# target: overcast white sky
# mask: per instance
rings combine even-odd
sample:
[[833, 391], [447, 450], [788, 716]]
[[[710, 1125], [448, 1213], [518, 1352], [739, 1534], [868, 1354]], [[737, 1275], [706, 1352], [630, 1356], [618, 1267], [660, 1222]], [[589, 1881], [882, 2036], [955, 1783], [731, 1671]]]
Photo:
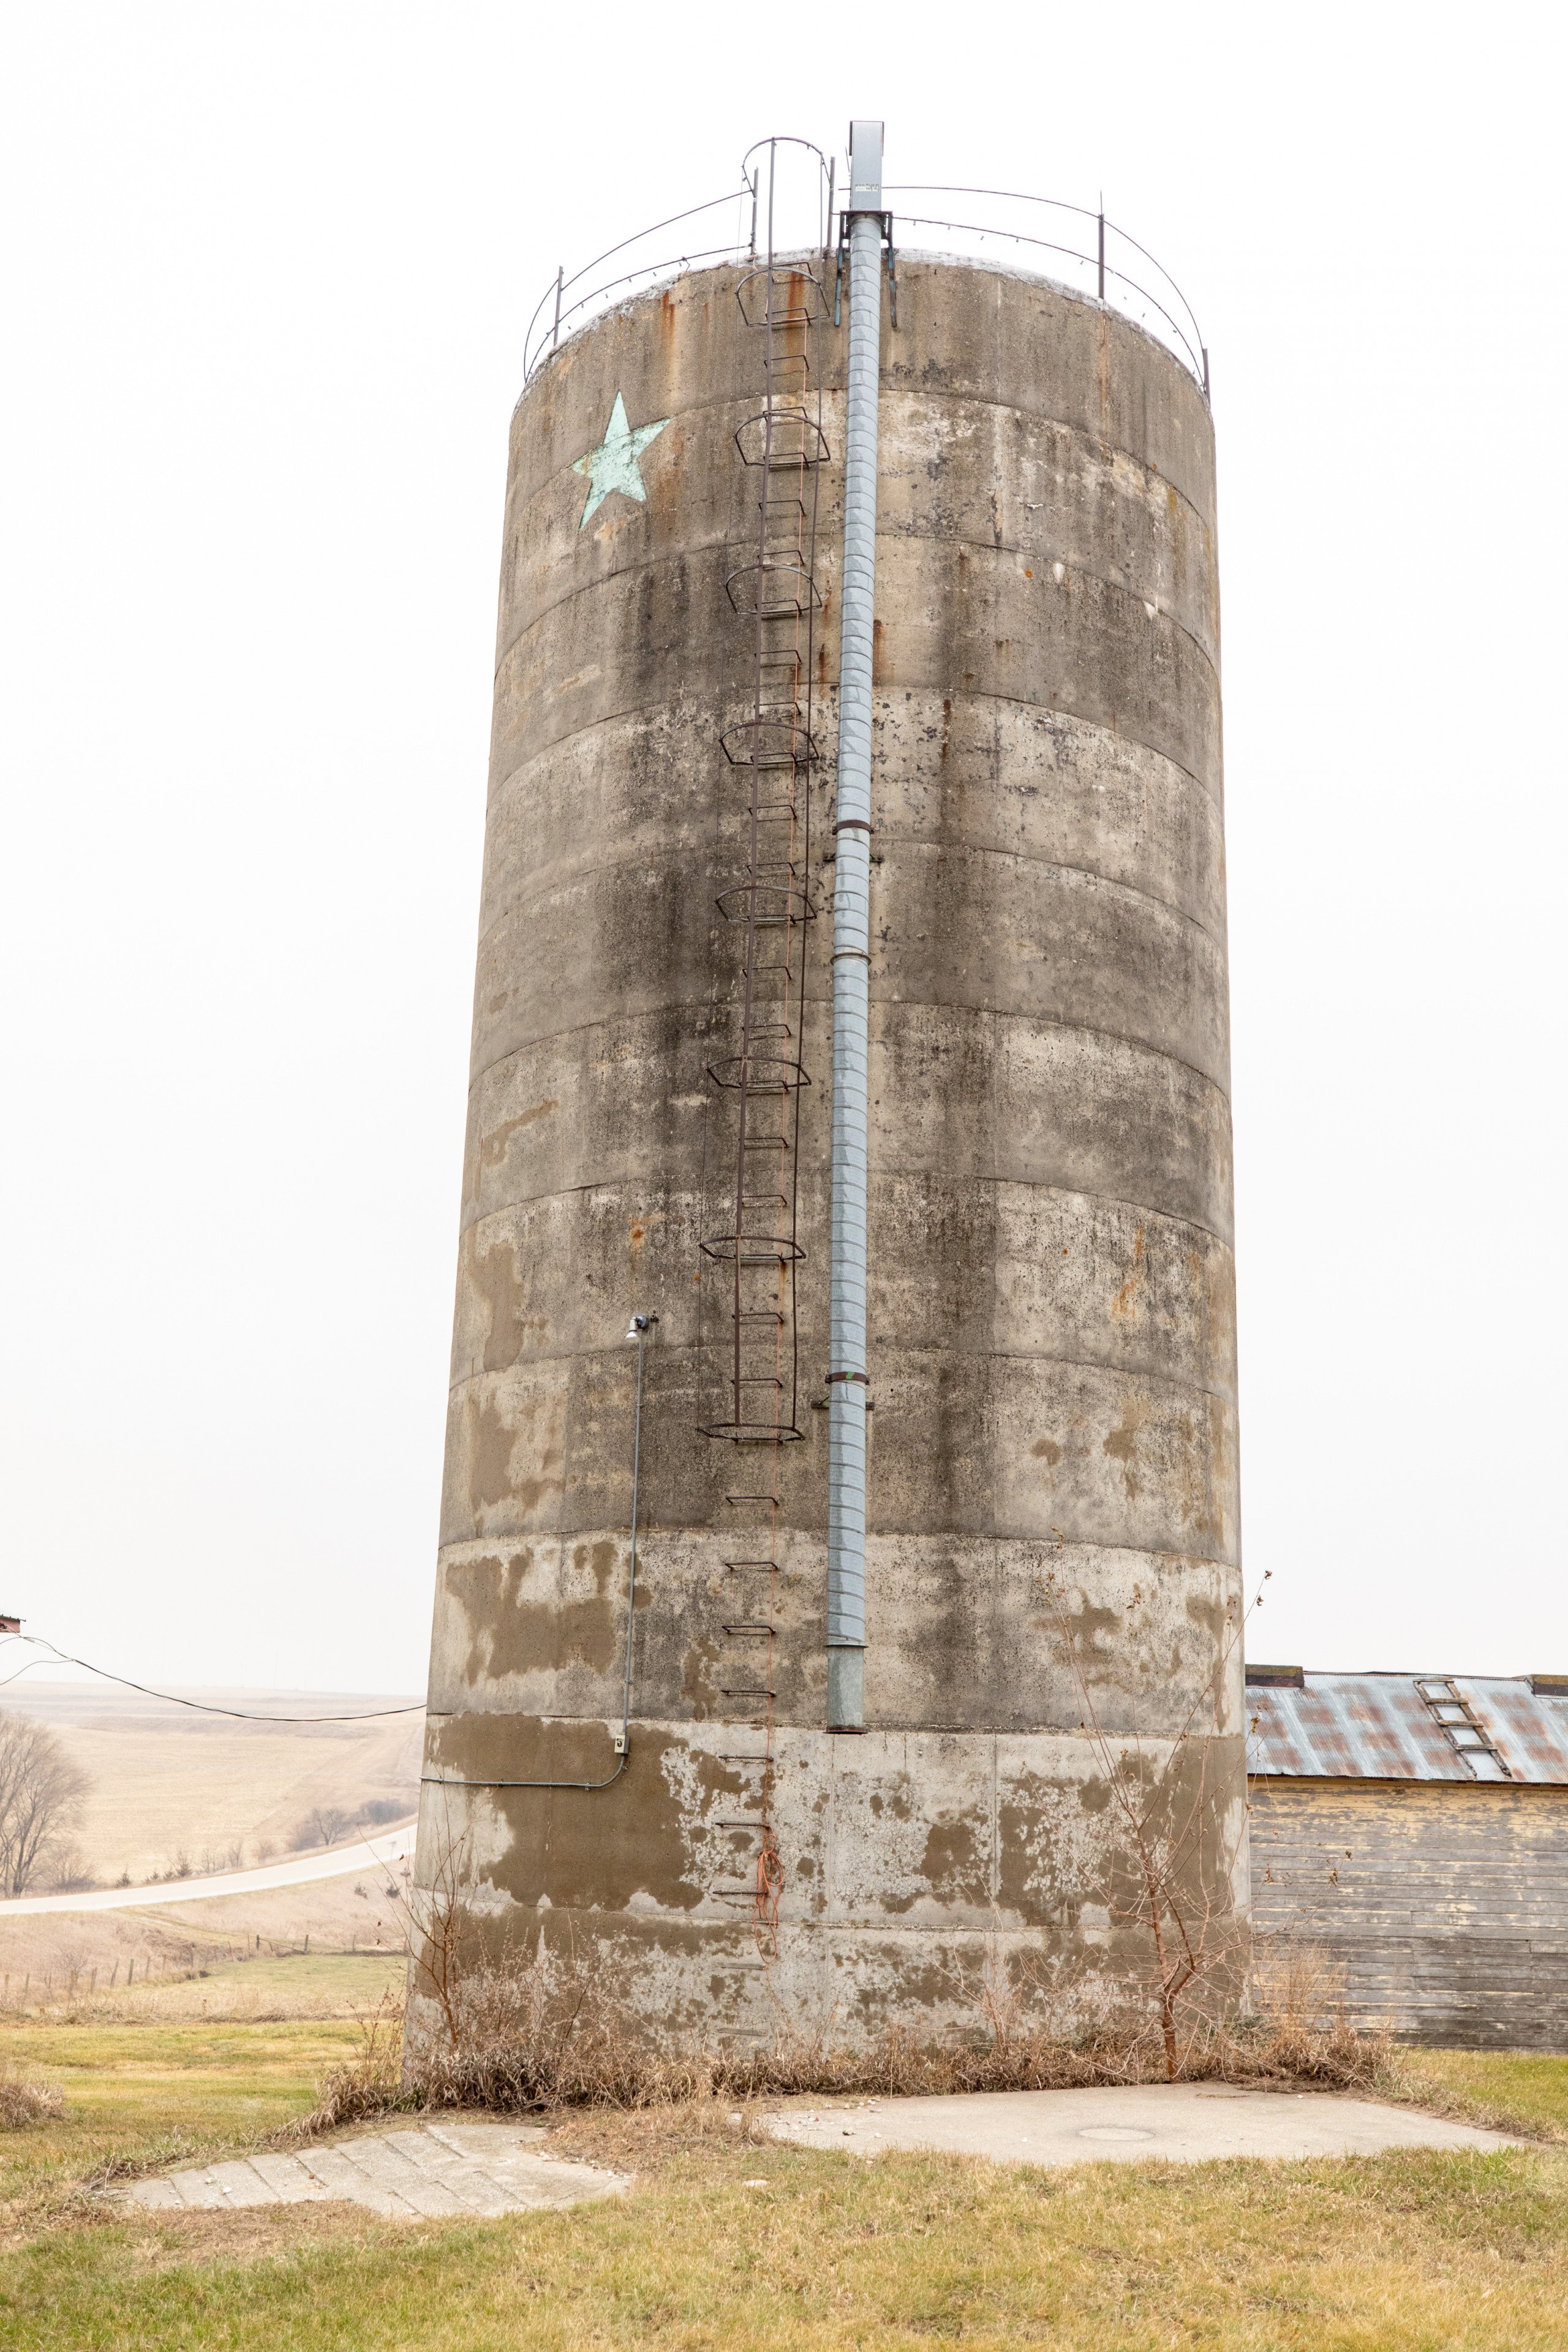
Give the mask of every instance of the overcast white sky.
[[837, 145], [852, 111], [886, 116], [889, 177], [1020, 187], [1106, 206], [1172, 267], [1211, 345], [1221, 472], [1247, 1559], [1274, 1576], [1252, 1651], [1312, 1664], [1501, 1672], [1568, 1665], [1563, 1491], [1563, 296], [1559, 19], [1542, 8], [1155, 6], [667, 7], [36, 3], [6, 8], [0, 85], [5, 876], [1, 1601], [58, 1643], [144, 1679], [382, 1690], [423, 1687], [439, 1480], [506, 436], [528, 311], [556, 264], [729, 185], [752, 139], [784, 128]]

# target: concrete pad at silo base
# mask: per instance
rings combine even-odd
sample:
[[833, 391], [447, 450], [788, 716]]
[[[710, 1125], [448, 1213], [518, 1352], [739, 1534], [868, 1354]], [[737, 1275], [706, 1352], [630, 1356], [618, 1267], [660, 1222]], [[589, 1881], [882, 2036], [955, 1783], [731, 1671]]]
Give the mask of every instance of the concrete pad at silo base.
[[1217, 2084], [1186, 2084], [889, 2098], [796, 2107], [769, 2116], [769, 2127], [779, 2139], [868, 2157], [891, 2150], [931, 2150], [1048, 2166], [1105, 2160], [1197, 2162], [1238, 2158], [1285, 2160], [1378, 2154], [1396, 2149], [1489, 2150], [1526, 2145], [1504, 2135], [1381, 2103], [1335, 2095], [1247, 2090]]
[[511, 2123], [444, 2117], [286, 2153], [268, 2153], [132, 2183], [110, 2193], [116, 2203], [159, 2210], [234, 2209], [252, 2206], [348, 2200], [390, 2219], [481, 2216], [559, 2207], [620, 2192], [630, 2185], [626, 2176], [541, 2152], [542, 2128]]

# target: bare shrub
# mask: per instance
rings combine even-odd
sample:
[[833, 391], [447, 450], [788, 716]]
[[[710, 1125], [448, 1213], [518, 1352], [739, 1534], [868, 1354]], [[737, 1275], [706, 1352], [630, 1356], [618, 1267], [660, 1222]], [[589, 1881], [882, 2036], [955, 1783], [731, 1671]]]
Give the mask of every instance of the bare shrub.
[[353, 2058], [330, 2071], [321, 2080], [315, 2106], [293, 2129], [291, 2136], [306, 2139], [364, 2118], [420, 2104], [417, 2094], [404, 2087], [401, 2072], [403, 2012], [401, 2000], [388, 1992], [374, 2010], [359, 2016], [360, 2045]]
[[[830, 2029], [804, 2030], [780, 2013], [771, 2040], [752, 2049], [701, 2040], [655, 2047], [632, 2014], [599, 1951], [546, 1948], [486, 1957], [463, 1936], [455, 1900], [428, 1898], [414, 1980], [428, 2002], [426, 2030], [412, 2040], [405, 2056], [404, 2091], [419, 2105], [531, 2111], [573, 2106], [638, 2109], [702, 2099], [844, 2094], [887, 2095], [1068, 2087], [1170, 2079], [1168, 2054], [1142, 1999], [1110, 1990], [1096, 2017], [1097, 1994], [1037, 1955], [991, 1953], [976, 1977], [968, 2028], [937, 2044], [894, 2022], [865, 2042], [835, 2038]], [[1222, 2017], [1180, 2018], [1174, 2079], [1260, 2082], [1299, 2078], [1342, 2087], [1371, 2085], [1382, 2062], [1382, 2044], [1362, 2041], [1338, 2019], [1323, 2028], [1293, 2011], [1237, 2027]]]
[[[1109, 1731], [1100, 1717], [1068, 1594], [1054, 1570], [1044, 1578], [1045, 1597], [1061, 1651], [1075, 1679], [1083, 1713], [1080, 1725], [1109, 1796], [1110, 1843], [1100, 1894], [1111, 1923], [1144, 1943], [1151, 2023], [1157, 2029], [1166, 2080], [1177, 2081], [1187, 2070], [1184, 2041], [1204, 2043], [1226, 2032], [1249, 1962], [1249, 1928], [1233, 1909], [1228, 1891], [1245, 1830], [1245, 1808], [1227, 1836], [1222, 1818], [1231, 1793], [1210, 1781], [1211, 1747], [1222, 1723], [1225, 1674], [1242, 1640], [1245, 1618], [1261, 1604], [1262, 1583], [1247, 1611], [1227, 1603], [1225, 1637], [1213, 1665], [1173, 1733], [1148, 1738], [1138, 1729]], [[1135, 1591], [1131, 1609], [1144, 1597]]]
[[1278, 1934], [1255, 1939], [1252, 1982], [1258, 2017], [1253, 2031], [1254, 2046], [1268, 2051], [1271, 2066], [1289, 2077], [1333, 2084], [1337, 2087], [1370, 2087], [1387, 2073], [1393, 2055], [1392, 2037], [1386, 2033], [1367, 2034], [1352, 2028], [1345, 2011], [1345, 1969], [1318, 1946]]
[[405, 1819], [416, 1810], [416, 1800], [412, 1794], [405, 1798], [391, 1797], [374, 1798], [368, 1800], [361, 1805], [355, 1817], [360, 1824], [375, 1826]]
[[63, 2096], [58, 2087], [10, 2077], [0, 2077], [0, 2129], [12, 2130], [57, 2118], [63, 2111]]
[[79, 1847], [70, 1844], [53, 1848], [49, 1853], [47, 1872], [41, 1869], [35, 1876], [35, 1885], [39, 1877], [47, 1878], [47, 1891], [54, 1893], [78, 1893], [94, 1891], [100, 1888], [101, 1882], [89, 1868]]
[[1320, 1958], [1275, 1941], [1255, 2014], [1239, 2014], [1251, 1949], [1247, 1926], [1222, 1906], [1233, 1855], [1221, 1850], [1212, 1885], [1195, 1863], [1217, 1797], [1206, 1780], [1206, 1741], [1184, 1758], [1202, 1697], [1175, 1738], [1146, 1757], [1140, 1742], [1101, 1731], [1081, 1677], [1090, 1740], [1108, 1781], [1120, 1837], [1109, 1893], [1114, 1916], [1149, 1937], [1150, 1979], [1096, 1966], [1087, 1956], [993, 1942], [972, 1983], [968, 2022], [942, 2042], [893, 2021], [871, 2038], [835, 2037], [831, 2023], [805, 2028], [777, 2008], [771, 2039], [751, 2048], [701, 2038], [655, 2042], [599, 1948], [503, 1945], [489, 1951], [465, 1904], [467, 1837], [447, 1838], [429, 1886], [411, 1896], [412, 1984], [418, 2025], [404, 2053], [404, 2096], [418, 2105], [530, 2111], [570, 2106], [638, 2109], [702, 2100], [788, 2095], [935, 2094], [1211, 2079], [1240, 2084], [1306, 2080], [1322, 2087], [1371, 2088], [1387, 2065], [1386, 2041], [1352, 2032]]
[[298, 1822], [289, 1840], [290, 1850], [297, 1851], [332, 1846], [353, 1824], [353, 1817], [348, 1811], [339, 1805], [325, 1804], [315, 1807]]
[[60, 1739], [48, 1727], [24, 1714], [0, 1715], [0, 1889], [6, 1897], [20, 1896], [55, 1862], [79, 1819], [83, 1801], [90, 1785], [88, 1776], [72, 1761]]

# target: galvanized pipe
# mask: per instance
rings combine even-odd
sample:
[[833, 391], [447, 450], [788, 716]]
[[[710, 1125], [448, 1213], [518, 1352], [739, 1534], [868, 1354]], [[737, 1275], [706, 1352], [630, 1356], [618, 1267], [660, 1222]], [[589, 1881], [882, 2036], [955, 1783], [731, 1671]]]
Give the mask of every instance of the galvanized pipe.
[[[880, 126], [857, 124], [852, 134], [847, 383], [834, 910], [830, 1248], [827, 1588], [828, 1728], [858, 1730], [864, 1723], [867, 1379], [868, 992], [873, 633], [881, 286]], [[868, 168], [874, 132], [875, 177]]]

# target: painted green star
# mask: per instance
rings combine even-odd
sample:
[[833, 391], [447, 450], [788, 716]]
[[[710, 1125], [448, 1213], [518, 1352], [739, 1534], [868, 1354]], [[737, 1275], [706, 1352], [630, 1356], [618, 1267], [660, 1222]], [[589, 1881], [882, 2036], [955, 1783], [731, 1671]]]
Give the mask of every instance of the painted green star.
[[573, 470], [590, 478], [591, 488], [579, 526], [580, 532], [609, 493], [618, 490], [639, 503], [646, 502], [646, 491], [638, 464], [639, 456], [668, 424], [668, 418], [634, 430], [629, 425], [623, 397], [617, 391], [603, 443], [573, 464]]

